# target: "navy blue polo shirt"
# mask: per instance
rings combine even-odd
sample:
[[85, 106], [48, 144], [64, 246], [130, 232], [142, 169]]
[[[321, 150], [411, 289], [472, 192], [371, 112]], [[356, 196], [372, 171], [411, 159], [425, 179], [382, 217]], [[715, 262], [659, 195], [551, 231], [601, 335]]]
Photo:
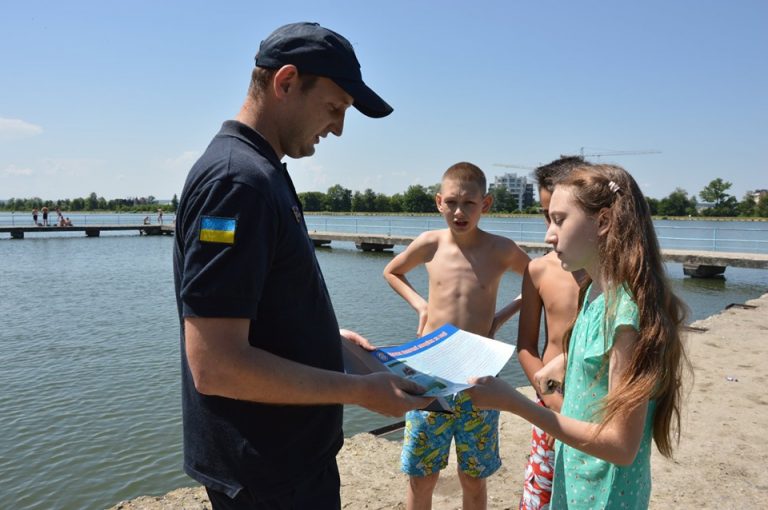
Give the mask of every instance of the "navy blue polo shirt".
[[341, 405], [307, 406], [269, 405], [200, 394], [196, 391], [185, 354], [184, 317], [250, 318], [249, 344], [302, 364], [341, 372], [343, 368], [337, 321], [291, 179], [269, 144], [256, 131], [236, 121], [227, 121], [188, 175], [177, 212], [174, 263], [175, 286], [181, 330], [181, 345], [185, 470], [192, 478], [213, 489], [233, 496], [244, 486], [270, 493], [278, 492], [293, 480], [326, 466], [335, 456], [343, 443]]

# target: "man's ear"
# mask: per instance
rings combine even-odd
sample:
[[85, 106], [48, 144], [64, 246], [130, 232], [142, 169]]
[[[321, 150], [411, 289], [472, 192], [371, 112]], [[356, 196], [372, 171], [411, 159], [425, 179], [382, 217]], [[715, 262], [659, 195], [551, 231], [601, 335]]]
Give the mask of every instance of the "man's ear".
[[276, 97], [278, 98], [282, 98], [289, 94], [293, 89], [299, 87], [299, 74], [297, 68], [293, 65], [286, 65], [277, 70], [272, 81], [272, 88]]
[[606, 235], [610, 227], [610, 208], [602, 208], [598, 213], [597, 218], [598, 236], [602, 236]]
[[482, 213], [486, 213], [489, 212], [492, 206], [493, 202], [493, 195], [489, 193], [488, 193], [483, 197], [482, 202], [483, 206], [482, 207]]
[[442, 213], [442, 197], [440, 193], [439, 192], [435, 194], [435, 203], [438, 211]]

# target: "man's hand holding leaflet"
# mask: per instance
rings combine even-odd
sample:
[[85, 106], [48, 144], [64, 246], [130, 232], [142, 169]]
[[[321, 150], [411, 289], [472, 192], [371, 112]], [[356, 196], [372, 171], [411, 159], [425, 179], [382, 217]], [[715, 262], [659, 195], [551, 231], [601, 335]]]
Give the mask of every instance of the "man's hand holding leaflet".
[[497, 375], [514, 353], [515, 346], [487, 338], [459, 329], [452, 325], [447, 324], [434, 332], [401, 345], [384, 347], [372, 351], [368, 351], [349, 342], [344, 342], [344, 350], [345, 370], [349, 373], [367, 373], [387, 370], [416, 382], [428, 390], [422, 395], [438, 397], [450, 395], [471, 387], [466, 381], [481, 374], [486, 375]]

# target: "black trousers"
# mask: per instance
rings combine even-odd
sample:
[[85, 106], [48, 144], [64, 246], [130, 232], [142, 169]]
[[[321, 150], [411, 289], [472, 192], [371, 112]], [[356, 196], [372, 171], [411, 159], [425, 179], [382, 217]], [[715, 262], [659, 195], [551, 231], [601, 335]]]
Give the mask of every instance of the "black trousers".
[[289, 491], [279, 494], [269, 494], [259, 493], [247, 487], [241, 490], [237, 497], [233, 499], [223, 493], [207, 488], [207, 492], [212, 505], [212, 510], [340, 510], [341, 506], [340, 493], [340, 479], [337, 465], [335, 459], [328, 466], [314, 475], [301, 480], [295, 480], [295, 484]]

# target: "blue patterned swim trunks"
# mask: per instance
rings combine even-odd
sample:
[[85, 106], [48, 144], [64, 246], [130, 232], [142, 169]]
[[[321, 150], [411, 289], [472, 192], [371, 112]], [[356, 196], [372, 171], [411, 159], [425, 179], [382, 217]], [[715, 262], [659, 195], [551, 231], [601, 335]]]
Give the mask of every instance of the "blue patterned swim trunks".
[[473, 406], [469, 396], [462, 392], [446, 399], [452, 405], [453, 413], [438, 413], [426, 411], [411, 411], [407, 413], [403, 447], [401, 455], [401, 470], [410, 476], [426, 476], [443, 469], [447, 466], [452, 439], [455, 438], [458, 465], [461, 471], [475, 478], [485, 478], [497, 471], [501, 464], [498, 448], [498, 428], [499, 412], [494, 410], [479, 410]]

